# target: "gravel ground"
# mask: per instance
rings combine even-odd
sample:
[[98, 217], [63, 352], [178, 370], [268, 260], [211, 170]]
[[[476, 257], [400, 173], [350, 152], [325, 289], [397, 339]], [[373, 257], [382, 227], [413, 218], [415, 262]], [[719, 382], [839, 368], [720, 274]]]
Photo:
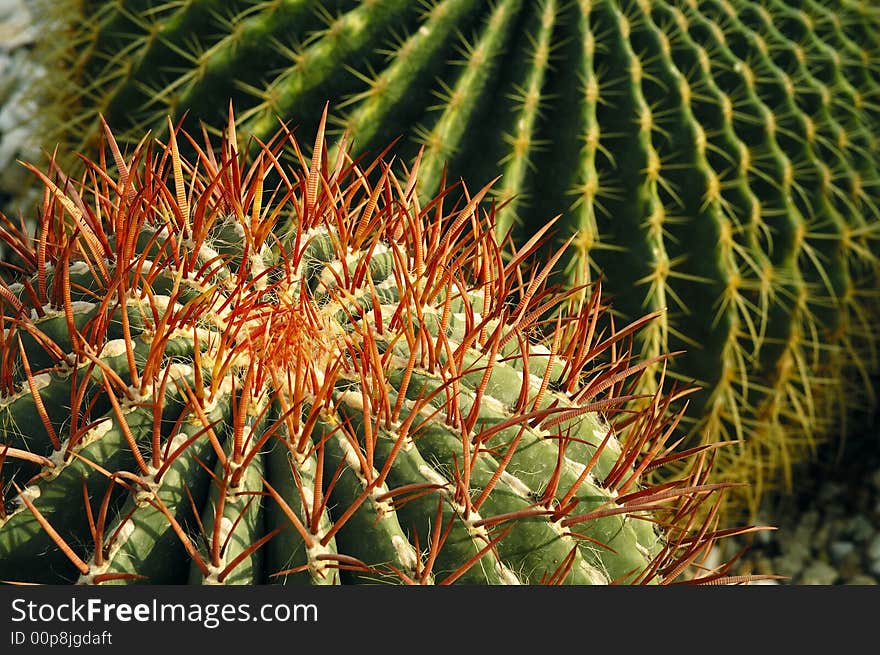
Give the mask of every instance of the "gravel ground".
[[[874, 420], [848, 440], [843, 456], [837, 459], [836, 444], [828, 444], [820, 449], [816, 463], [802, 466], [797, 478], [800, 482], [797, 494], [778, 493], [768, 497], [757, 523], [776, 526], [777, 530], [757, 533], [746, 555], [737, 563], [734, 574], [757, 573], [783, 575], [787, 579], [768, 583], [792, 585], [880, 585], [880, 442], [880, 412]], [[722, 550], [728, 556], [747, 542], [729, 539]]]

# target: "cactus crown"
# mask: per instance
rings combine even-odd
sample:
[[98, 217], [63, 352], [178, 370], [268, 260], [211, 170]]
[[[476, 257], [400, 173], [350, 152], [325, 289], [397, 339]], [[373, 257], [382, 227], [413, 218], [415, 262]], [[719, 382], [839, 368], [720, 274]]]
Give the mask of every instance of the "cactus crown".
[[[54, 166], [48, 175], [31, 166], [45, 187], [38, 237], [30, 239], [7, 220], [0, 235], [23, 263], [7, 267], [1, 287], [0, 426], [5, 500], [0, 506], [0, 578], [21, 581], [255, 583], [259, 582], [570, 583], [672, 581], [707, 555], [715, 539], [735, 531], [717, 529], [715, 515], [724, 485], [707, 483], [713, 448], [676, 452], [671, 439], [681, 414], [670, 409], [687, 391], [644, 398], [641, 411], [627, 409], [637, 378], [652, 361], [631, 362], [632, 337], [651, 317], [614, 331], [596, 290], [578, 305], [545, 284], [552, 263], [527, 267], [541, 234], [506, 260], [492, 230], [495, 207], [482, 203], [488, 187], [455, 203], [448, 188], [424, 206], [414, 192], [419, 167], [400, 180], [380, 158], [364, 166], [343, 150], [328, 158], [322, 120], [310, 161], [286, 129], [258, 148], [254, 158], [238, 150], [231, 109], [228, 130], [218, 149], [171, 128], [166, 146], [143, 140], [126, 159], [105, 123], [106, 152], [76, 181]], [[647, 471], [686, 460], [688, 474], [658, 487], [643, 484]], [[707, 583], [726, 579], [727, 565], [697, 576]], [[284, 148], [293, 151], [297, 166], [279, 164]], [[192, 162], [181, 156], [178, 141], [198, 153]]]

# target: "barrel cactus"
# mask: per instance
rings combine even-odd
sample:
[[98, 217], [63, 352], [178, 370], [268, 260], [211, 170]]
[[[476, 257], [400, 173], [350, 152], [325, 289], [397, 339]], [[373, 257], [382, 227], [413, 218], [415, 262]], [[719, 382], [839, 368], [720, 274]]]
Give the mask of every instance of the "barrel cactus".
[[[0, 286], [2, 353], [0, 360], [0, 489], [0, 579], [19, 582], [256, 584], [405, 582], [410, 583], [669, 583], [706, 557], [715, 539], [737, 531], [716, 527], [723, 484], [708, 482], [713, 449], [673, 450], [681, 396], [654, 394], [637, 414], [625, 409], [638, 377], [652, 361], [631, 362], [632, 336], [651, 316], [616, 331], [595, 291], [573, 311], [567, 295], [546, 287], [552, 259], [541, 268], [524, 265], [540, 235], [506, 262], [493, 232], [494, 206], [483, 201], [487, 188], [456, 202], [451, 188], [423, 206], [415, 192], [419, 169], [400, 179], [383, 160], [358, 164], [344, 149], [328, 158], [322, 121], [310, 162], [289, 131], [261, 145], [257, 156], [238, 151], [231, 111], [228, 132], [218, 149], [174, 130], [159, 148], [145, 139], [127, 158], [105, 124], [107, 150], [77, 182], [54, 164], [48, 174], [31, 167], [45, 187], [38, 235], [30, 238], [8, 220], [0, 235], [24, 264], [6, 266]], [[644, 485], [645, 472], [684, 459], [690, 472], [673, 483]], [[726, 579], [726, 566], [699, 575], [707, 583]], [[548, 330], [539, 324], [555, 304], [563, 306]], [[298, 154], [295, 167], [279, 162], [285, 147]], [[195, 162], [181, 156], [179, 144], [186, 141], [197, 154]]]
[[[408, 134], [396, 151], [409, 164], [423, 145], [418, 192], [426, 200], [442, 186], [443, 173], [481, 185], [502, 173], [493, 194], [508, 203], [496, 213], [499, 237], [511, 229], [516, 243], [525, 244], [551, 217], [561, 213], [549, 250], [573, 237], [572, 247], [556, 267], [553, 278], [574, 285], [600, 277], [620, 314], [630, 319], [662, 309], [662, 316], [640, 333], [639, 350], [646, 359], [671, 351], [686, 351], [669, 361], [665, 379], [700, 383], [683, 424], [692, 435], [738, 442], [720, 455], [719, 479], [749, 479], [748, 506], [753, 512], [764, 486], [790, 481], [790, 468], [820, 440], [845, 434], [847, 415], [872, 400], [870, 374], [877, 371], [876, 303], [878, 229], [878, 60], [880, 53], [880, 7], [856, 0], [774, 0], [758, 3], [747, 0], [539, 0], [457, 0], [358, 2], [343, 0], [187, 0], [55, 1], [45, 8], [48, 57], [59, 74], [47, 76], [46, 132], [80, 148], [90, 148], [99, 136], [95, 118], [99, 111], [131, 142], [147, 127], [165, 135], [165, 115], [218, 124], [230, 97], [239, 109], [239, 131], [265, 140], [276, 128], [276, 115], [307, 130], [310, 118], [329, 99], [338, 100], [331, 123], [351, 136], [356, 152], [377, 152], [387, 141]], [[655, 366], [644, 381], [656, 385], [665, 371]]]

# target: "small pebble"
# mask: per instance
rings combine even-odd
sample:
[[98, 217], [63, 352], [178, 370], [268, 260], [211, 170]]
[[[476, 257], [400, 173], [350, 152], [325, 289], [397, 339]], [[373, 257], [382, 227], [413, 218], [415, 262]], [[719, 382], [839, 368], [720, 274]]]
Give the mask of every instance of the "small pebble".
[[829, 552], [832, 560], [838, 563], [847, 558], [855, 549], [855, 544], [851, 542], [841, 541], [835, 541], [829, 545]]
[[820, 561], [814, 561], [802, 572], [799, 584], [806, 585], [831, 585], [835, 583], [839, 576], [837, 570], [827, 563]]

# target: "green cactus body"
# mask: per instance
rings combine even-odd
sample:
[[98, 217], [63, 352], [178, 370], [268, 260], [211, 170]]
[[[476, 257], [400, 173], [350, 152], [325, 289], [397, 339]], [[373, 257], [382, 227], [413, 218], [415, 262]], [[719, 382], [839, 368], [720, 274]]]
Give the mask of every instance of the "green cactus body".
[[709, 549], [717, 536], [699, 508], [721, 488], [705, 482], [707, 459], [696, 453], [691, 472], [672, 485], [650, 488], [641, 483], [646, 467], [663, 465], [671, 429], [670, 398], [659, 395], [637, 416], [621, 411], [630, 391], [625, 384], [647, 365], [630, 365], [623, 332], [595, 332], [603, 308], [595, 295], [577, 310], [563, 309], [551, 338], [539, 341], [533, 330], [546, 307], [566, 301], [545, 288], [542, 276], [520, 278], [521, 260], [504, 263], [488, 215], [479, 208], [487, 188], [446, 214], [438, 200], [422, 208], [414, 192], [418, 172], [400, 182], [389, 169], [375, 187], [367, 181], [380, 162], [361, 170], [345, 150], [323, 160], [323, 122], [314, 159], [283, 168], [277, 156], [284, 147], [301, 151], [292, 137], [271, 141], [249, 165], [232, 138], [217, 151], [198, 148], [197, 166], [180, 157], [176, 135], [158, 152], [140, 147], [127, 162], [107, 130], [117, 178], [92, 163], [92, 185], [37, 172], [47, 189], [37, 238], [4, 230], [3, 239], [25, 263], [1, 283], [0, 416], [4, 499], [0, 521], [0, 580], [22, 582], [252, 584], [269, 582], [318, 584], [386, 582], [524, 584], [653, 583], [672, 580]]
[[875, 332], [878, 231], [878, 58], [880, 11], [868, 2], [710, 0], [618, 1], [436, 0], [430, 3], [273, 1], [103, 2], [85, 1], [72, 45], [62, 44], [65, 84], [55, 79], [58, 113], [47, 120], [79, 148], [94, 143], [97, 111], [132, 140], [148, 127], [164, 134], [166, 114], [216, 124], [231, 97], [239, 111], [239, 133], [265, 140], [278, 128], [276, 115], [301, 128], [328, 99], [337, 102], [330, 120], [349, 135], [356, 152], [375, 152], [399, 135], [417, 134], [396, 150], [409, 163], [422, 145], [419, 191], [424, 200], [439, 190], [444, 173], [482, 184], [502, 174], [494, 195], [509, 202], [497, 213], [497, 232], [522, 245], [552, 216], [560, 214], [555, 243], [573, 239], [572, 253], [559, 263], [555, 279], [575, 285], [601, 276], [618, 312], [631, 318], [655, 310], [664, 312], [640, 337], [643, 356], [685, 350], [669, 366], [668, 379], [698, 382], [704, 391], [692, 398], [687, 421], [693, 434], [742, 441], [722, 455], [718, 479], [750, 479], [752, 511], [764, 485], [778, 483], [818, 440], [845, 432], [846, 412], [866, 404], [877, 363]]

